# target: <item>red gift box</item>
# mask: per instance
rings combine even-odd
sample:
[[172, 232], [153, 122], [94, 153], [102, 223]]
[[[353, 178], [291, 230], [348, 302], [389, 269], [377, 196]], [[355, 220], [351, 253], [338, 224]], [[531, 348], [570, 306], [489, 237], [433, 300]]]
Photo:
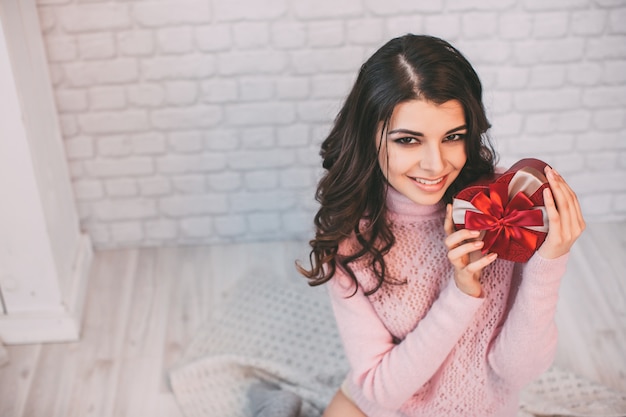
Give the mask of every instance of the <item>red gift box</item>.
[[461, 190], [453, 199], [453, 221], [457, 229], [481, 230], [480, 239], [485, 242], [482, 253], [496, 252], [499, 258], [516, 262], [527, 262], [533, 254], [545, 240], [548, 229], [548, 221], [543, 199], [543, 189], [549, 186], [544, 174], [545, 162], [531, 158], [518, 161], [508, 170], [500, 175], [478, 181]]

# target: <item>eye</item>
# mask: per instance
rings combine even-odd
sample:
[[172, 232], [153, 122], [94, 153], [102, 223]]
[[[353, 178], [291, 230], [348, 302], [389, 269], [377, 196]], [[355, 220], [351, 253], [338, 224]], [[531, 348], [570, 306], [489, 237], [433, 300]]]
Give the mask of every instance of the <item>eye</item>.
[[421, 143], [420, 142], [417, 138], [413, 137], [400, 137], [402, 138], [395, 139], [394, 142], [402, 145], [415, 144]]
[[452, 142], [464, 140], [466, 138], [466, 134], [464, 133], [454, 133], [456, 134], [452, 134], [445, 137], [444, 141], [447, 142]]

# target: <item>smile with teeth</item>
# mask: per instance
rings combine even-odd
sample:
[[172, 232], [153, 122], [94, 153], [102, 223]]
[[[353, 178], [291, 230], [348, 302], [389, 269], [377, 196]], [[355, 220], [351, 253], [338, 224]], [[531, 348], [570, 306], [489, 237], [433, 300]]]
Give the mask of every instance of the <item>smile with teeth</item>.
[[417, 182], [426, 185], [434, 185], [439, 184], [442, 180], [443, 182], [444, 177], [440, 177], [440, 178], [433, 180], [429, 180], [421, 178], [412, 178]]

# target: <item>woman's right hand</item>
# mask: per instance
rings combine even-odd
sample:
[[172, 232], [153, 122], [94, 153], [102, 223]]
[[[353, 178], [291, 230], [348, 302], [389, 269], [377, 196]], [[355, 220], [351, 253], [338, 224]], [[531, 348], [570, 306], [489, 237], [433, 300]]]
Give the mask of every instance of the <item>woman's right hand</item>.
[[460, 290], [469, 295], [476, 297], [480, 297], [482, 293], [482, 287], [479, 280], [482, 270], [497, 259], [497, 254], [491, 253], [484, 256], [476, 257], [474, 253], [478, 252], [482, 249], [484, 242], [477, 239], [481, 232], [465, 229], [455, 231], [452, 216], [452, 206], [448, 204], [446, 210], [446, 216], [444, 224], [444, 229], [447, 235], [444, 243], [448, 250], [448, 258], [455, 269], [455, 283]]

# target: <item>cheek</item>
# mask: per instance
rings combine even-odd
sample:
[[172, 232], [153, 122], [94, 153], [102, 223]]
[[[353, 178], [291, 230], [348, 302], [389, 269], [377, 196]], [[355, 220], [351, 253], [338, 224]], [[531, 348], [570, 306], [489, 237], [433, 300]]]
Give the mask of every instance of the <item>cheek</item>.
[[464, 146], [457, 146], [459, 147], [449, 154], [449, 160], [455, 168], [459, 169], [459, 170], [463, 168], [467, 161], [467, 157]]
[[459, 157], [458, 164], [459, 165], [457, 165], [459, 169], [462, 169], [465, 165], [467, 161], [467, 157], [464, 153]]
[[386, 178], [400, 174], [406, 171], [411, 165], [411, 160], [410, 155], [403, 151], [394, 147], [388, 149], [382, 148], [379, 159], [379, 164]]

